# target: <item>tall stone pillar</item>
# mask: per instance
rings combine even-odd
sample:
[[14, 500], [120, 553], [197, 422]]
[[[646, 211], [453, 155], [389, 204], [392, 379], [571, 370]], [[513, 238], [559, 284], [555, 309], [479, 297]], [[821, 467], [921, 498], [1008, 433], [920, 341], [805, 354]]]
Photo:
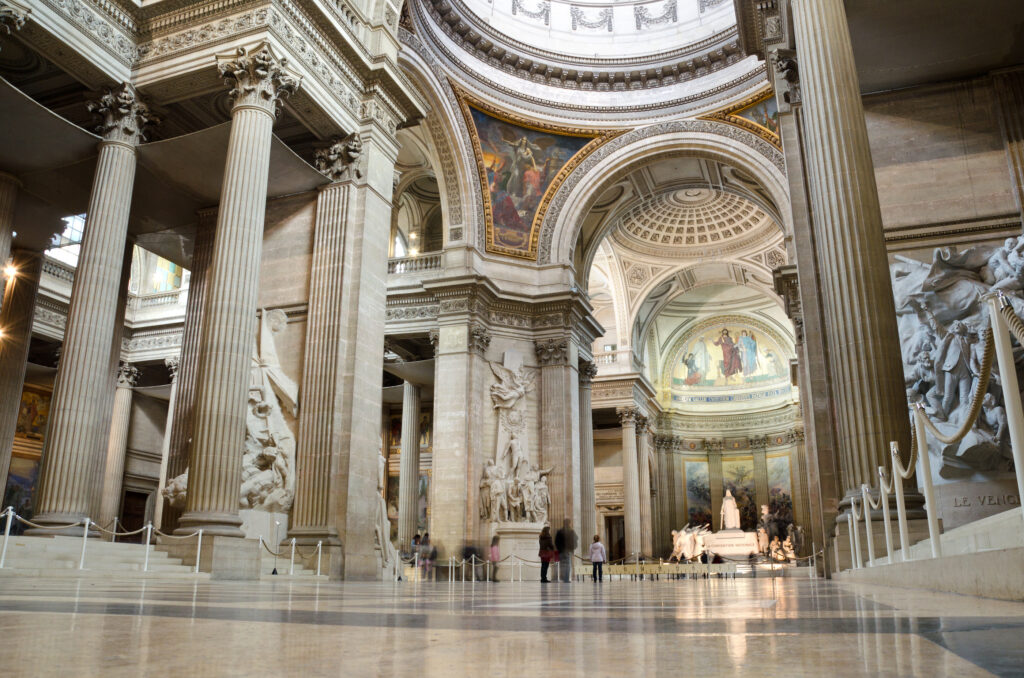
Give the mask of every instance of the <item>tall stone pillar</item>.
[[575, 530], [579, 528], [579, 446], [578, 383], [572, 352], [575, 347], [569, 339], [555, 339], [537, 340], [535, 344], [540, 371], [541, 395], [541, 467], [553, 469], [548, 478], [551, 497], [549, 520], [553, 532], [561, 528], [564, 520], [569, 520]]
[[200, 528], [212, 536], [242, 536], [238, 512], [241, 477], [241, 446], [245, 436], [247, 401], [255, 333], [258, 287], [273, 126], [279, 97], [295, 92], [297, 84], [267, 45], [260, 45], [250, 52], [240, 47], [232, 58], [219, 60], [220, 72], [234, 88], [231, 127], [210, 274], [207, 284], [195, 396], [186, 508], [176, 532], [186, 534]]
[[13, 442], [20, 406], [36, 299], [42, 263], [42, 254], [16, 249], [10, 260], [16, 272], [13, 276], [6, 279], [0, 316], [0, 327], [3, 331], [0, 341], [0, 393], [4, 394], [0, 408], [0, 488], [6, 487], [6, 479], [9, 471]]
[[401, 446], [399, 479], [398, 532], [399, 550], [408, 551], [413, 537], [417, 532], [419, 468], [420, 464], [420, 407], [421, 395], [419, 386], [406, 381], [403, 385], [403, 394], [401, 428]]
[[[217, 215], [217, 208], [200, 210], [189, 273], [190, 272], [180, 358], [177, 377], [174, 381], [173, 403], [169, 405], [170, 426], [164, 487], [168, 481], [181, 475], [188, 469], [190, 445], [192, 437], [192, 416], [198, 373], [199, 348], [202, 335], [203, 315], [210, 263], [212, 256]], [[161, 531], [168, 532], [176, 529], [182, 510], [171, 506], [163, 496], [162, 490], [156, 501], [162, 508], [160, 515]]]
[[105, 401], [118, 300], [136, 162], [136, 148], [149, 115], [147, 107], [139, 101], [133, 88], [126, 84], [116, 92], [108, 91], [99, 101], [90, 104], [90, 109], [104, 117], [100, 130], [105, 136], [100, 145], [81, 248], [73, 285], [61, 357], [50, 407], [49, 425], [43, 452], [34, 520], [43, 525], [56, 526], [81, 521], [89, 511], [93, 493], [92, 484], [100, 433], [107, 428], [103, 421], [110, 411], [101, 411]]
[[654, 447], [658, 464], [656, 513], [657, 519], [657, 530], [654, 536], [654, 546], [657, 553], [665, 554], [666, 551], [671, 551], [670, 544], [671, 529], [676, 529], [674, 515], [674, 508], [675, 498], [672, 480], [674, 476], [674, 459], [671, 450], [673, 437], [659, 436], [654, 437]]
[[712, 531], [718, 531], [722, 529], [721, 518], [721, 511], [724, 492], [724, 480], [722, 458], [723, 441], [719, 440], [704, 440], [704, 446], [708, 456], [709, 474], [709, 484], [711, 496]]
[[838, 445], [844, 465], [843, 488], [849, 497], [863, 484], [875, 485], [878, 465], [887, 464], [889, 442], [896, 440], [904, 450], [909, 450], [909, 428], [900, 348], [879, 203], [862, 104], [843, 0], [792, 0], [794, 23], [800, 67], [800, 86], [811, 200], [818, 250], [835, 413], [838, 423]]
[[652, 513], [652, 502], [650, 464], [648, 440], [649, 422], [645, 417], [638, 421], [636, 426], [639, 469], [639, 504], [641, 531], [641, 551], [644, 556], [651, 556], [653, 552], [652, 538], [653, 534]]
[[15, 177], [0, 171], [0, 270], [4, 267], [10, 257], [12, 240], [14, 229], [14, 215], [17, 193], [21, 184]]
[[637, 443], [637, 422], [640, 416], [636, 408], [619, 408], [617, 412], [622, 426], [622, 451], [625, 539], [626, 558], [632, 558], [642, 550], [641, 514]]
[[97, 521], [101, 527], [114, 531], [113, 520], [119, 515], [129, 426], [131, 416], [132, 390], [138, 379], [138, 371], [132, 364], [122, 363], [118, 371], [116, 391], [114, 396], [112, 417], [103, 476], [100, 509]]
[[171, 357], [164, 360], [169, 371], [171, 380], [171, 388], [168, 400], [168, 407], [164, 430], [164, 434], [161, 455], [161, 460], [153, 519], [153, 523], [156, 528], [166, 532], [163, 525], [165, 503], [163, 499], [163, 491], [167, 484], [168, 476], [168, 467], [171, 439], [175, 417], [175, 410], [178, 400], [178, 376], [181, 362], [179, 357]]
[[586, 547], [598, 532], [594, 472], [593, 418], [592, 413], [592, 382], [597, 373], [597, 366], [591, 362], [581, 363], [579, 370], [580, 455], [580, 521], [579, 532], [581, 544]]
[[1011, 181], [1019, 211], [1024, 220], [1024, 68], [1018, 67], [1011, 70], [998, 72], [993, 75], [993, 79], [998, 105], [1000, 124], [1003, 135]]

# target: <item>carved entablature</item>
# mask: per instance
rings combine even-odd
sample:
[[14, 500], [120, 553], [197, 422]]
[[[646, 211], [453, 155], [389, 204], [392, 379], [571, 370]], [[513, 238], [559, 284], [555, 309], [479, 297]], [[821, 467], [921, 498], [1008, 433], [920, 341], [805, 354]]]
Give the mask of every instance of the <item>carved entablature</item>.
[[569, 344], [567, 339], [561, 339], [556, 338], [552, 339], [540, 340], [535, 341], [535, 348], [539, 366], [565, 365], [569, 357]]
[[769, 440], [767, 436], [753, 436], [748, 439], [748, 444], [751, 450], [758, 452], [762, 452], [766, 450], [769, 445]]
[[152, 115], [147, 105], [141, 101], [135, 88], [126, 82], [118, 88], [105, 90], [98, 100], [87, 102], [87, 109], [102, 119], [95, 131], [109, 141], [135, 145], [145, 140], [145, 129], [147, 125], [158, 123], [158, 119]]

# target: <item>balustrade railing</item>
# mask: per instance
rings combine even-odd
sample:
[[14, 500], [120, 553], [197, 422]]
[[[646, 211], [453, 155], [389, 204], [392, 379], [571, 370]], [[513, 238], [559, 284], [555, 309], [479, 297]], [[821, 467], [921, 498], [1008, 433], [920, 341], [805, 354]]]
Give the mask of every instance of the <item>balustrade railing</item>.
[[388, 274], [398, 274], [415, 273], [433, 270], [441, 270], [443, 253], [441, 252], [432, 252], [406, 257], [389, 259], [388, 264]]

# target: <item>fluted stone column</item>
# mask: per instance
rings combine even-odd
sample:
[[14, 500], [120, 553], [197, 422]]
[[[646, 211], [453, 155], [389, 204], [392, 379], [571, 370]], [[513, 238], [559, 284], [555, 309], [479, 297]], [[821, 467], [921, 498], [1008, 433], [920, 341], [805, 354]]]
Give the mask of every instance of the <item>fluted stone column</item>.
[[116, 92], [109, 91], [97, 102], [90, 104], [90, 109], [102, 116], [104, 140], [100, 144], [81, 248], [73, 285], [61, 357], [50, 407], [49, 425], [43, 452], [34, 520], [44, 525], [62, 525], [82, 520], [89, 511], [93, 493], [92, 484], [100, 433], [106, 429], [104, 422], [110, 411], [102, 411], [108, 382], [112, 346], [136, 162], [136, 144], [142, 139], [142, 128], [148, 120], [148, 109], [139, 101], [133, 88], [126, 84]]
[[622, 455], [625, 539], [626, 558], [630, 558], [641, 551], [642, 545], [640, 493], [637, 444], [637, 422], [640, 416], [635, 408], [621, 408], [617, 410], [622, 428]]
[[724, 492], [724, 478], [722, 460], [723, 441], [719, 440], [704, 440], [704, 446], [708, 456], [709, 472], [709, 483], [711, 498], [712, 530], [717, 531], [722, 530], [721, 517], [721, 511]]
[[750, 443], [753, 459], [753, 470], [755, 486], [755, 503], [757, 507], [757, 515], [760, 515], [760, 505], [770, 503], [766, 449], [767, 451], [767, 438], [764, 436], [750, 439]]
[[0, 308], [0, 327], [3, 331], [0, 341], [0, 394], [4, 394], [0, 402], [0, 488], [6, 487], [6, 480], [9, 470], [14, 436], [20, 405], [31, 335], [31, 331], [42, 262], [42, 254], [15, 249], [11, 258], [12, 265], [17, 270], [14, 276], [7, 279], [4, 287], [3, 304]]
[[649, 421], [645, 418], [637, 422], [637, 449], [639, 461], [639, 504], [641, 531], [641, 551], [644, 556], [651, 556], [653, 552], [653, 536], [651, 478], [648, 439]]
[[197, 385], [195, 397], [186, 509], [175, 532], [189, 533], [199, 528], [214, 536], [242, 536], [238, 512], [241, 477], [241, 448], [245, 433], [250, 364], [255, 340], [255, 322], [273, 126], [279, 97], [295, 92], [298, 83], [284, 71], [284, 61], [277, 59], [268, 46], [261, 45], [250, 52], [240, 47], [232, 58], [219, 61], [220, 73], [234, 86], [231, 130], [221, 193], [210, 276], [207, 283]]
[[551, 504], [548, 518], [553, 532], [561, 528], [565, 520], [569, 520], [574, 529], [578, 529], [580, 472], [579, 451], [578, 380], [573, 366], [572, 351], [575, 347], [568, 339], [547, 339], [534, 342], [540, 367], [541, 409], [541, 467], [553, 469], [548, 478], [550, 488]]
[[15, 204], [20, 183], [14, 176], [0, 171], [0, 270], [4, 267], [10, 257], [12, 240], [14, 229], [14, 218]]
[[122, 363], [118, 371], [116, 391], [114, 397], [112, 418], [103, 477], [100, 511], [97, 521], [101, 527], [114, 531], [113, 520], [119, 515], [129, 426], [131, 416], [132, 390], [138, 379], [138, 371], [132, 364]]
[[164, 360], [169, 371], [171, 380], [171, 388], [168, 400], [168, 407], [164, 430], [164, 434], [161, 455], [161, 460], [153, 519], [153, 523], [156, 528], [166, 532], [163, 526], [164, 510], [163, 491], [166, 486], [168, 478], [168, 463], [173, 425], [175, 418], [175, 408], [177, 403], [178, 383], [178, 375], [181, 361], [179, 357], [171, 357]]
[[799, 59], [802, 109], [814, 221], [819, 248], [820, 276], [826, 314], [827, 341], [833, 378], [834, 412], [839, 421], [837, 442], [844, 462], [843, 487], [849, 496], [863, 483], [876, 484], [877, 466], [888, 463], [889, 441], [898, 441], [902, 449], [909, 450], [909, 428], [900, 347], [880, 209], [863, 108], [843, 0], [792, 0]]
[[579, 371], [580, 454], [580, 542], [584, 547], [591, 542], [594, 535], [598, 533], [597, 522], [594, 470], [593, 421], [592, 404], [592, 382], [597, 373], [597, 366], [591, 362], [581, 363]]
[[1018, 67], [1013, 70], [998, 72], [993, 77], [998, 105], [999, 118], [1003, 135], [1011, 181], [1019, 211], [1024, 219], [1024, 68]]
[[[174, 381], [173, 404], [168, 406], [171, 418], [164, 485], [188, 469], [193, 420], [192, 416], [198, 373], [199, 345], [202, 337], [203, 315], [209, 269], [212, 256], [217, 215], [217, 208], [200, 210], [189, 273], [189, 283], [182, 337], [182, 344], [177, 377]], [[158, 497], [161, 531], [168, 532], [176, 529], [182, 510], [171, 506], [163, 496], [162, 491]]]
[[398, 538], [400, 550], [407, 551], [417, 530], [419, 468], [420, 462], [420, 387], [407, 381], [403, 384], [403, 394], [401, 428], [401, 444], [399, 482], [399, 497]]

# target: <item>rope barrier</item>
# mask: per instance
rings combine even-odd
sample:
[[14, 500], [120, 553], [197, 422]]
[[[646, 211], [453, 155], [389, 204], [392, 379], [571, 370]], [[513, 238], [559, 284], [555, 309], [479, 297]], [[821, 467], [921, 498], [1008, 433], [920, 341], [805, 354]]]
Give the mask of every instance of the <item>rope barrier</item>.
[[26, 519], [15, 513], [14, 514], [14, 518], [20, 522], [36, 529], [55, 530], [63, 530], [84, 525], [82, 521], [60, 526], [46, 526], [35, 523]]
[[167, 534], [154, 527], [153, 530], [152, 528], [153, 533], [157, 534], [165, 538], [176, 539], [188, 539], [196, 536], [201, 534], [202, 530], [197, 530], [197, 531], [187, 535], [177, 535]]
[[147, 529], [146, 526], [144, 526], [134, 531], [126, 532], [121, 532], [111, 531], [104, 528], [95, 523], [91, 525], [101, 532], [114, 536], [129, 536], [141, 533]]
[[1000, 313], [1003, 317], [1010, 331], [1020, 344], [1024, 347], [1024, 323], [1016, 313], [1011, 305], [1007, 303], [1004, 295], [1000, 292]]

